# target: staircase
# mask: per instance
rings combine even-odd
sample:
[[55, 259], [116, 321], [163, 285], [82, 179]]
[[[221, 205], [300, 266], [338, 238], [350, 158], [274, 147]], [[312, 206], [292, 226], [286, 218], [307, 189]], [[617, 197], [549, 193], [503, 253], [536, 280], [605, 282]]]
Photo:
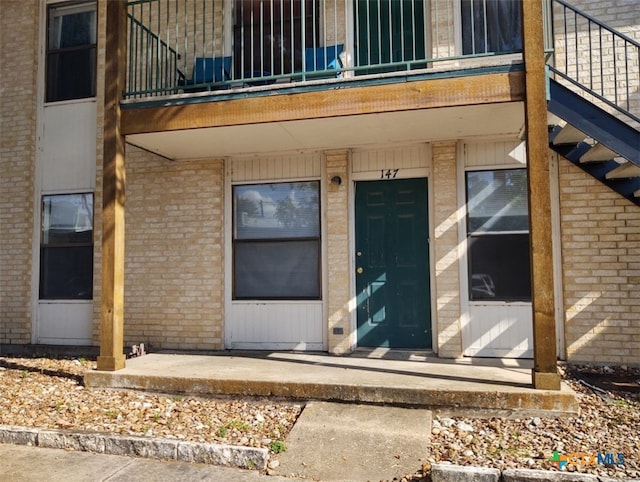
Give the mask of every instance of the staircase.
[[[603, 74], [603, 66], [596, 63], [602, 59], [601, 53], [589, 55], [588, 59], [596, 59], [586, 66], [578, 61], [578, 49], [584, 49], [584, 42], [576, 42], [575, 65], [570, 65], [570, 36], [581, 29], [590, 33], [594, 32], [601, 37], [606, 34], [621, 46], [621, 52], [637, 59], [640, 54], [640, 44], [572, 7], [563, 0], [554, 0], [555, 8], [561, 8], [566, 17], [564, 24], [567, 30], [567, 18], [575, 22], [571, 32], [565, 30], [565, 58], [556, 59], [556, 66], [549, 66], [548, 93], [548, 111], [559, 121], [549, 126], [550, 147], [555, 151], [636, 205], [640, 206], [640, 132], [631, 125], [640, 125], [640, 118], [630, 111], [629, 99], [632, 93], [639, 92], [638, 72], [628, 72], [629, 66], [626, 62], [622, 63], [622, 71], [618, 72], [614, 63], [613, 72], [607, 71], [607, 76], [612, 75], [615, 85], [623, 85], [622, 89], [615, 88], [613, 94], [605, 91], [605, 83], [601, 81], [599, 90], [592, 87]], [[613, 115], [594, 103], [590, 98], [617, 114]], [[593, 46], [594, 50], [602, 47], [601, 43]], [[587, 93], [586, 97], [576, 92]], [[577, 19], [583, 22], [580, 26]]]

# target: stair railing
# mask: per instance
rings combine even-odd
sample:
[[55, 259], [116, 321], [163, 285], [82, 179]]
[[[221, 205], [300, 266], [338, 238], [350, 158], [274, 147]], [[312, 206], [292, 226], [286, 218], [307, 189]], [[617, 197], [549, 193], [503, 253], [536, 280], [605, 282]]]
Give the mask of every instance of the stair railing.
[[[167, 44], [163, 39], [140, 20], [128, 12], [129, 29], [128, 38], [128, 57], [127, 90], [124, 94], [125, 97], [129, 96], [138, 97], [170, 93], [174, 90], [177, 83], [178, 60], [180, 56], [177, 51]], [[136, 2], [129, 2], [129, 5], [148, 3], [154, 0], [140, 0]]]
[[553, 63], [549, 68], [551, 72], [591, 95], [608, 106], [635, 121], [640, 122], [640, 43], [608, 26], [595, 18], [570, 5], [564, 0], [552, 0], [555, 41]]

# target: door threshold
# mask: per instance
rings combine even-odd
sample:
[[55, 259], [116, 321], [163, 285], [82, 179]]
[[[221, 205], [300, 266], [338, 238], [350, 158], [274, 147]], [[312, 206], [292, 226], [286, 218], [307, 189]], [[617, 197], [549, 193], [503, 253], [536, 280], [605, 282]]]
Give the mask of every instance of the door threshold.
[[406, 349], [379, 347], [357, 347], [352, 356], [365, 358], [378, 359], [403, 360], [412, 361], [424, 361], [428, 359], [438, 358], [437, 354], [431, 349]]

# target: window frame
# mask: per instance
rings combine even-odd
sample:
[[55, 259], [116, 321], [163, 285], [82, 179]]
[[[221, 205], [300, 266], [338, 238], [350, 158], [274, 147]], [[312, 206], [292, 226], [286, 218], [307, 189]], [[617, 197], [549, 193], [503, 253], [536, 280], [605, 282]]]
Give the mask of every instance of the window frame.
[[[232, 301], [317, 301], [322, 300], [323, 289], [322, 284], [322, 196], [321, 184], [319, 179], [302, 179], [298, 180], [271, 181], [265, 182], [248, 182], [238, 183], [231, 186], [232, 233], [231, 238], [232, 259], [231, 263], [232, 273], [231, 285]], [[317, 208], [317, 236], [266, 237], [260, 238], [252, 237], [238, 238], [238, 223], [236, 211], [236, 189], [249, 186], [263, 186], [292, 184], [307, 183], [316, 184], [318, 197]], [[307, 243], [315, 241], [316, 245], [317, 258], [315, 263], [317, 295], [311, 296], [241, 296], [237, 294], [237, 245], [261, 244], [290, 243]]]
[[[531, 279], [531, 269], [530, 258], [527, 256], [528, 266], [528, 272], [526, 278], [529, 282], [529, 292], [528, 296], [510, 296], [474, 298], [473, 291], [473, 286], [474, 274], [472, 269], [473, 263], [472, 245], [474, 240], [480, 239], [484, 241], [492, 238], [513, 236], [526, 236], [528, 248], [527, 253], [530, 253], [531, 246], [530, 242], [529, 213], [528, 199], [526, 204], [527, 212], [527, 229], [511, 229], [493, 230], [471, 229], [471, 218], [469, 206], [470, 201], [469, 196], [469, 175], [474, 173], [508, 171], [522, 171], [525, 175], [525, 181], [528, 174], [526, 167], [502, 166], [501, 167], [465, 169], [464, 174], [465, 210], [466, 210], [465, 221], [466, 244], [467, 248], [466, 258], [467, 284], [467, 292], [468, 302], [485, 304], [488, 303], [505, 303], [524, 302], [528, 303], [532, 301]], [[487, 286], [487, 281], [483, 279], [482, 284], [486, 285], [488, 289], [495, 289], [492, 279]], [[528, 197], [528, 193], [525, 189], [525, 194]]]
[[[89, 301], [93, 300], [93, 294], [95, 254], [95, 243], [94, 239], [95, 231], [95, 193], [88, 191], [84, 192], [54, 193], [49, 193], [41, 195], [40, 232], [40, 242], [39, 249], [40, 255], [38, 289], [38, 299], [41, 301], [57, 301], [62, 300]], [[90, 233], [90, 239], [86, 241], [49, 242], [45, 240], [45, 202], [46, 198], [57, 197], [63, 196], [90, 196], [91, 202], [91, 213], [90, 220], [91, 226]], [[91, 256], [90, 277], [90, 281], [86, 288], [89, 295], [81, 296], [52, 296], [46, 294], [49, 274], [45, 272], [48, 267], [45, 262], [46, 256], [44, 251], [53, 251], [66, 249], [77, 248], [83, 249], [90, 248]]]
[[[97, 0], [81, 1], [59, 2], [46, 4], [45, 47], [45, 61], [44, 100], [46, 104], [61, 102], [95, 98], [97, 93], [98, 11]], [[55, 17], [62, 17], [66, 14], [84, 13], [93, 12], [92, 36], [95, 42], [86, 44], [52, 48], [51, 40], [54, 21]], [[60, 85], [67, 79], [59, 67], [53, 68], [54, 58], [58, 59], [67, 54], [77, 54], [87, 52], [90, 61], [89, 65], [90, 71], [85, 73], [92, 77], [86, 80], [89, 85], [89, 94], [82, 92], [78, 93], [74, 91], [70, 94], [60, 91]], [[64, 12], [56, 16], [55, 11]], [[62, 35], [63, 29], [61, 28], [59, 34]]]

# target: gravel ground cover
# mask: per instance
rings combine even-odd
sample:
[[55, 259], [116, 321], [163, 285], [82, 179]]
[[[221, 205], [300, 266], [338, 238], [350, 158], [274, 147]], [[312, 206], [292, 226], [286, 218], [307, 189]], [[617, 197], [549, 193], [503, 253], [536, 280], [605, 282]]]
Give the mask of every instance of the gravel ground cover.
[[25, 358], [0, 357], [0, 425], [9, 425], [55, 429], [68, 429], [175, 439], [185, 441], [215, 443], [271, 448], [277, 451], [302, 410], [301, 404], [249, 399], [229, 399], [155, 394], [124, 390], [88, 389], [83, 386], [83, 372], [95, 368], [95, 362], [83, 359]]
[[[623, 367], [564, 366], [559, 368], [564, 380], [576, 392], [580, 408], [578, 416], [553, 419], [533, 417], [519, 419], [435, 417], [433, 422], [431, 451], [421, 471], [405, 478], [413, 480], [424, 480], [431, 464], [450, 462], [457, 465], [491, 467], [500, 469], [525, 468], [548, 470], [558, 470], [558, 465], [549, 460], [563, 455], [569, 458], [563, 470], [571, 472], [586, 473], [618, 478], [640, 478], [640, 369]], [[624, 464], [608, 463], [598, 463], [598, 454], [605, 458], [607, 453], [613, 456], [607, 462], [621, 462], [619, 454], [623, 454]], [[558, 456], [554, 458], [554, 451], [558, 452]]]
[[[95, 368], [95, 361], [85, 359], [0, 357], [0, 425], [92, 431], [269, 448], [275, 452], [286, 449], [286, 438], [302, 409], [302, 404], [281, 401], [234, 398], [212, 398], [155, 394], [134, 391], [86, 389], [81, 380], [85, 371]], [[560, 368], [564, 379], [577, 393], [580, 409], [579, 416], [551, 419], [531, 417], [519, 419], [503, 418], [435, 417], [432, 429], [432, 442], [424, 463], [414, 474], [406, 475], [403, 480], [428, 480], [430, 465], [436, 462], [499, 468], [528, 468], [558, 470], [550, 460], [555, 452], [569, 458], [563, 470], [625, 478], [640, 478], [640, 369], [579, 366], [565, 366]], [[614, 456], [607, 462], [621, 462], [619, 454], [623, 454], [624, 464], [597, 463], [598, 453]]]

